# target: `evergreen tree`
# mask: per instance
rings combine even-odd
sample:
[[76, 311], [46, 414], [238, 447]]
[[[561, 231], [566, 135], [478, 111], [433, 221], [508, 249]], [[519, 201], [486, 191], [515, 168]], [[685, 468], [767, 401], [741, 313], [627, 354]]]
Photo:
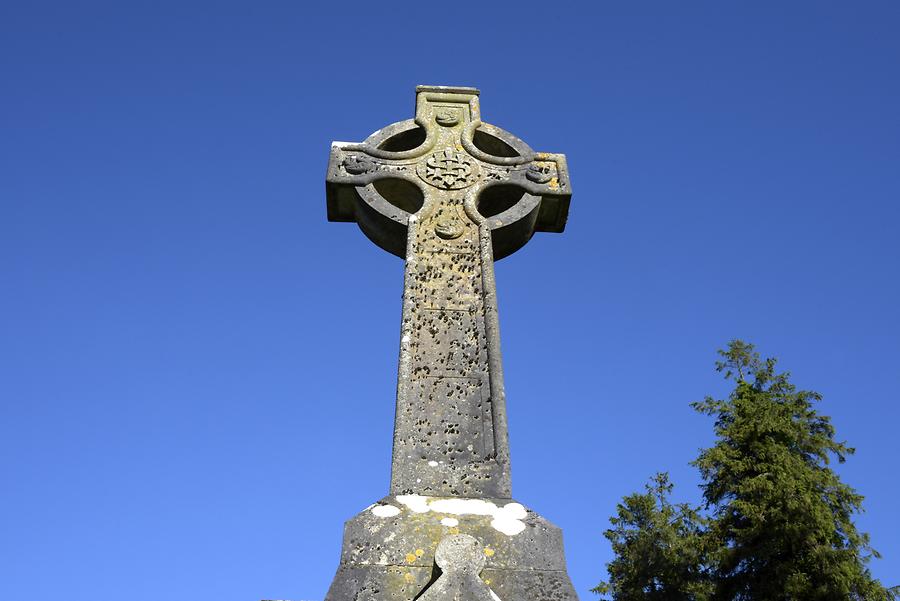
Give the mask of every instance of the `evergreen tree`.
[[751, 344], [733, 340], [715, 367], [737, 385], [727, 400], [708, 399], [692, 405], [700, 412], [715, 417], [716, 444], [702, 452], [694, 464], [701, 471], [704, 499], [713, 512], [709, 533], [720, 544], [713, 566], [716, 579], [715, 600], [878, 600], [895, 598], [897, 592], [884, 588], [870, 573], [865, 564], [877, 553], [870, 547], [868, 535], [858, 532], [851, 517], [860, 511], [863, 497], [842, 481], [828, 465], [833, 457], [842, 462], [855, 450], [835, 439], [835, 431], [828, 417], [817, 414], [812, 404], [822, 398], [817, 392], [798, 390], [789, 380], [789, 373], [777, 373], [775, 359], [761, 360]]
[[727, 400], [708, 399], [692, 405], [697, 411], [715, 417], [716, 444], [702, 451], [693, 465], [700, 470], [707, 513], [683, 504], [674, 505], [670, 500], [672, 487], [665, 474], [655, 476], [645, 493], [625, 496], [605, 535], [612, 543], [615, 559], [607, 566], [610, 579], [593, 590], [615, 601], [666, 599], [692, 601], [885, 601], [897, 599], [900, 587], [886, 588], [872, 576], [866, 564], [879, 554], [870, 546], [868, 534], [858, 532], [851, 518], [861, 510], [862, 496], [843, 482], [829, 466], [833, 458], [842, 463], [855, 450], [837, 439], [829, 417], [818, 414], [812, 405], [822, 397], [816, 392], [799, 390], [790, 382], [788, 373], [777, 373], [775, 359], [761, 360], [751, 344], [732, 340], [715, 367], [736, 385]]
[[646, 493], [627, 496], [617, 507], [617, 516], [610, 519], [613, 527], [605, 532], [605, 537], [611, 542], [616, 558], [608, 566], [609, 580], [592, 590], [617, 601], [707, 601], [712, 590], [711, 582], [706, 572], [705, 543], [703, 532], [704, 520], [695, 509], [686, 504], [672, 504], [670, 498], [673, 486], [666, 473], [658, 473], [646, 487]]

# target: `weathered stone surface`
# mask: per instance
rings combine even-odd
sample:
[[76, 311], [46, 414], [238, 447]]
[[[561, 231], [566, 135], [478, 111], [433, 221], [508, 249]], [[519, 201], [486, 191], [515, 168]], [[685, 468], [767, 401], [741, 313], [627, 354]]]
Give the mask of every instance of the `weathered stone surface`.
[[385, 601], [410, 600], [431, 589], [443, 569], [436, 560], [442, 541], [453, 535], [466, 535], [476, 542], [485, 562], [479, 574], [486, 585], [503, 601], [523, 600], [578, 599], [566, 572], [561, 530], [536, 513], [509, 499], [473, 499], [454, 497], [427, 497], [416, 495], [387, 496], [346, 523], [340, 566], [325, 601]]
[[538, 231], [561, 232], [565, 224], [571, 192], [564, 155], [537, 152], [508, 132], [481, 122], [478, 91], [473, 88], [417, 87], [415, 119], [389, 125], [358, 144], [335, 142], [332, 147], [326, 185], [329, 220], [354, 222], [380, 247], [406, 259], [390, 495], [346, 523], [340, 566], [325, 601], [433, 601], [465, 598], [469, 601], [577, 601], [565, 568], [561, 531], [540, 516], [512, 501], [507, 426], [493, 262], [518, 250]]

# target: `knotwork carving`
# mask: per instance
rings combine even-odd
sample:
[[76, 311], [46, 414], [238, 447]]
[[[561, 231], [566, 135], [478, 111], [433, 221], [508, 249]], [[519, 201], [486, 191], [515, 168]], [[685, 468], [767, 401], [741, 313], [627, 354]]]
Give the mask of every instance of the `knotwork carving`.
[[549, 182], [552, 178], [556, 176], [556, 168], [552, 163], [546, 162], [535, 162], [529, 166], [526, 172], [526, 177], [531, 181], [542, 184]]
[[418, 164], [417, 172], [421, 179], [435, 187], [451, 190], [460, 189], [470, 186], [476, 182], [480, 175], [480, 168], [474, 160], [463, 154], [449, 150], [434, 152], [426, 161]]
[[459, 122], [459, 117], [455, 110], [451, 109], [442, 109], [437, 112], [435, 116], [435, 121], [440, 125], [446, 127], [451, 127], [457, 125]]
[[342, 165], [348, 174], [357, 175], [371, 171], [374, 166], [373, 162], [368, 158], [351, 155], [344, 159]]
[[445, 240], [449, 240], [459, 238], [464, 233], [465, 227], [459, 220], [439, 220], [434, 229], [437, 236]]

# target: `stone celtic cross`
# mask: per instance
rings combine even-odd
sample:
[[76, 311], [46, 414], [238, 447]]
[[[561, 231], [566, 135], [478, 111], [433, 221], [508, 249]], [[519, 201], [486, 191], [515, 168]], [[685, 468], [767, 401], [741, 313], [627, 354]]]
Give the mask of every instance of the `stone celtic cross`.
[[524, 245], [536, 231], [561, 232], [565, 224], [571, 192], [564, 156], [535, 152], [522, 141], [503, 130], [481, 122], [478, 93], [474, 88], [417, 87], [415, 119], [398, 122], [374, 133], [362, 143], [333, 143], [326, 184], [328, 216], [331, 221], [353, 221], [381, 248], [406, 259], [400, 353], [390, 493], [345, 523], [340, 564], [324, 601], [578, 601], [566, 570], [561, 531], [546, 519], [512, 499], [507, 428], [493, 263]]
[[571, 192], [565, 158], [562, 154], [538, 153], [510, 133], [481, 121], [477, 89], [421, 86], [416, 91], [415, 119], [395, 123], [374, 133], [362, 143], [334, 142], [327, 172], [327, 208], [330, 221], [355, 221], [366, 235], [381, 248], [406, 259], [399, 369], [390, 494], [480, 498], [511, 498], [508, 438], [493, 262], [518, 250], [537, 232], [561, 232], [565, 224]]

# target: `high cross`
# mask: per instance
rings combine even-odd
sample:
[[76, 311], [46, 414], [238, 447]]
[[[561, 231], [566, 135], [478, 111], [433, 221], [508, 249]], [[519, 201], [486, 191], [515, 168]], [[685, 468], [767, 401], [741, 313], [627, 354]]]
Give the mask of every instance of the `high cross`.
[[537, 232], [562, 232], [565, 225], [571, 193], [565, 158], [562, 154], [538, 153], [512, 134], [481, 121], [478, 90], [471, 88], [420, 86], [416, 89], [415, 119], [397, 122], [376, 132], [361, 143], [334, 142], [332, 146], [326, 182], [328, 217], [330, 221], [354, 221], [376, 245], [406, 260], [390, 494], [501, 498], [511, 498], [508, 436], [493, 262], [518, 250]]

